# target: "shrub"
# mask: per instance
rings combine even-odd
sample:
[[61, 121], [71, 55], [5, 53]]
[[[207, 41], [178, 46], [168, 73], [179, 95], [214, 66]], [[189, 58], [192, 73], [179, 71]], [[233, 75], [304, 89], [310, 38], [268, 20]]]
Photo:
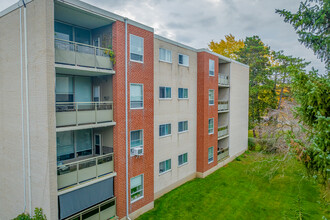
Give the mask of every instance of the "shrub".
[[34, 216], [32, 218], [29, 214], [23, 213], [21, 214], [12, 220], [47, 220], [46, 216], [43, 212], [42, 208], [35, 208], [34, 212]]
[[254, 151], [256, 146], [255, 138], [251, 137], [248, 137], [248, 149], [252, 151]]

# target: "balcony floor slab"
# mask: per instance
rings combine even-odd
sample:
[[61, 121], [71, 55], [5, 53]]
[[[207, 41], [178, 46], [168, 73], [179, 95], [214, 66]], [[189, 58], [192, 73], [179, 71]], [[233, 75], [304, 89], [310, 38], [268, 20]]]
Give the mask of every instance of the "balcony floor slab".
[[116, 125], [116, 122], [106, 122], [102, 123], [92, 124], [87, 124], [75, 126], [60, 127], [56, 128], [56, 132], [70, 131], [75, 130], [89, 129], [94, 128], [107, 127]]
[[67, 74], [74, 75], [93, 76], [105, 76], [113, 74], [115, 74], [115, 71], [113, 70], [102, 69], [85, 67], [78, 66], [72, 65], [58, 64], [56, 63], [55, 65], [56, 73]]

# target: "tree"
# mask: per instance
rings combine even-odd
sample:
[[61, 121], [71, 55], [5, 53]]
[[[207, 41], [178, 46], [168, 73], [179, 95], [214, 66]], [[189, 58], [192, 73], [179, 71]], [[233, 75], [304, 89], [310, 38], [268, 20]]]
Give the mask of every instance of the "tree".
[[330, 80], [329, 75], [319, 75], [315, 69], [307, 73], [301, 70], [292, 71], [292, 88], [295, 100], [300, 104], [295, 109], [295, 113], [303, 127], [304, 130], [307, 136], [307, 141], [298, 139], [295, 135], [291, 135], [291, 139], [290, 144], [296, 152], [299, 158], [304, 163], [310, 174], [317, 175], [321, 178], [323, 184], [326, 184], [328, 180], [330, 171], [330, 115]]
[[312, 49], [317, 56], [323, 61], [325, 61], [327, 69], [329, 70], [330, 38], [330, 0], [306, 0], [305, 2], [301, 2], [297, 13], [293, 13], [289, 11], [284, 9], [282, 10], [276, 9], [276, 13], [277, 13], [284, 17], [284, 21], [292, 24], [296, 31], [299, 37], [299, 41], [303, 44], [308, 48]]
[[220, 40], [220, 42], [215, 42], [212, 40], [208, 45], [211, 50], [216, 53], [220, 54], [224, 56], [232, 59], [236, 59], [237, 57], [238, 56], [234, 53], [237, 52], [242, 48], [244, 47], [244, 43], [241, 39], [237, 41], [233, 35], [231, 34], [227, 35], [225, 35], [225, 40]]
[[296, 71], [297, 69], [303, 71], [304, 71], [306, 66], [310, 64], [310, 62], [305, 62], [304, 59], [284, 55], [283, 51], [279, 51], [277, 52], [273, 51], [271, 56], [273, 60], [271, 68], [274, 78], [274, 88], [276, 91], [276, 95], [278, 96], [278, 100], [277, 109], [280, 109], [283, 97], [286, 96], [290, 96], [286, 98], [291, 98], [290, 89], [291, 78], [290, 76], [291, 71]]
[[[275, 90], [273, 84], [273, 80], [271, 79], [270, 62], [269, 57], [270, 53], [270, 49], [262, 42], [258, 36], [254, 36], [252, 37], [247, 37], [244, 42], [245, 46], [236, 53], [238, 57], [237, 59], [238, 61], [246, 64], [250, 66], [249, 73], [249, 116], [249, 128], [253, 130], [254, 137], [256, 137], [256, 126], [261, 124], [262, 117], [266, 115], [268, 110], [276, 106], [276, 97]], [[261, 126], [259, 126], [259, 137], [261, 137]]]

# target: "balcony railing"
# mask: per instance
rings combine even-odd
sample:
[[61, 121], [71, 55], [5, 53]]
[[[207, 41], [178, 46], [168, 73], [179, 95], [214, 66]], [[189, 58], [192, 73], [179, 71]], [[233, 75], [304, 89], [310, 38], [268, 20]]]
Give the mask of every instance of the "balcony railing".
[[229, 105], [228, 101], [218, 101], [218, 111], [225, 111], [229, 110]]
[[218, 161], [222, 160], [229, 156], [229, 148], [224, 148], [226, 149], [222, 149], [218, 150], [217, 155], [218, 153], [217, 157]]
[[61, 64], [65, 64], [69, 65], [101, 69], [105, 69], [109, 70], [113, 69], [113, 64], [110, 59], [110, 57], [108, 53], [109, 49], [97, 47], [90, 45], [59, 39], [55, 39], [55, 62]]
[[113, 101], [102, 101], [98, 102], [56, 102], [56, 127], [69, 126], [76, 126], [84, 124], [94, 124], [113, 121]]
[[219, 127], [218, 130], [218, 138], [228, 135], [228, 126], [222, 126], [224, 127]]
[[95, 157], [61, 165], [57, 166], [57, 176], [58, 190], [66, 188], [72, 186], [81, 184], [87, 181], [101, 177], [114, 171], [113, 156], [113, 152], [105, 155]]
[[78, 220], [91, 219], [96, 220], [113, 219], [117, 219], [116, 212], [116, 198], [112, 198], [90, 208], [67, 219], [68, 220]]
[[218, 79], [218, 84], [221, 85], [225, 86], [229, 86], [229, 77], [228, 76], [220, 75], [220, 74], [219, 72]]

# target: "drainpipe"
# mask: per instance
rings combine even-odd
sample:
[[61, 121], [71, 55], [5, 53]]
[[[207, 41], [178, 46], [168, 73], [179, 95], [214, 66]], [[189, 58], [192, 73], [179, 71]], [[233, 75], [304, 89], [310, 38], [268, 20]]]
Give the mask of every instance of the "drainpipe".
[[24, 1], [25, 0], [22, 0], [24, 7], [24, 39], [25, 65], [25, 69], [26, 95], [26, 123], [27, 143], [28, 163], [28, 180], [29, 196], [28, 194], [29, 200], [29, 212], [32, 216], [32, 202], [31, 183], [31, 161], [30, 154], [31, 156], [30, 141], [30, 135], [29, 116], [29, 92], [28, 73], [28, 62], [27, 43], [27, 33], [26, 14], [26, 5]]
[[25, 163], [25, 143], [24, 120], [24, 111], [23, 84], [23, 47], [22, 25], [22, 9], [20, 6], [20, 65], [21, 89], [21, 121], [22, 141], [22, 159], [23, 171], [22, 169], [23, 175], [23, 183], [24, 189], [23, 187], [24, 196], [23, 194], [24, 202], [24, 206], [23, 213], [25, 213], [26, 209], [26, 182]]
[[127, 55], [127, 51], [128, 47], [127, 42], [127, 18], [124, 18], [125, 26], [125, 135], [126, 153], [126, 217], [128, 220], [132, 220], [129, 217], [129, 189], [128, 185], [129, 181], [128, 174], [128, 88], [127, 81], [128, 83], [127, 76], [127, 60], [128, 62]]

